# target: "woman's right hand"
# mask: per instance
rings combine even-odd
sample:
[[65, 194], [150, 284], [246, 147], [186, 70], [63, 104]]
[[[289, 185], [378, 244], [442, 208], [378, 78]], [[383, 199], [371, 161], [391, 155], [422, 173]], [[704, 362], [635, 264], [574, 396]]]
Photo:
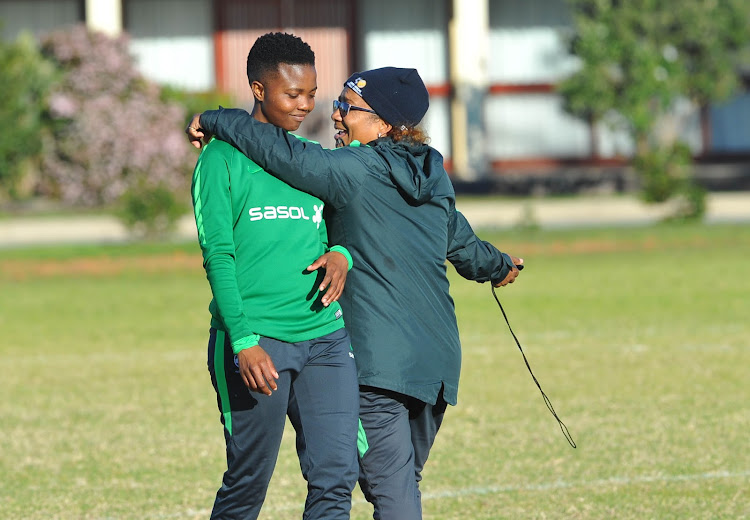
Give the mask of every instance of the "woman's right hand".
[[241, 350], [237, 356], [238, 356], [240, 374], [244, 383], [251, 391], [268, 395], [277, 389], [275, 380], [279, 378], [271, 357], [258, 345]]

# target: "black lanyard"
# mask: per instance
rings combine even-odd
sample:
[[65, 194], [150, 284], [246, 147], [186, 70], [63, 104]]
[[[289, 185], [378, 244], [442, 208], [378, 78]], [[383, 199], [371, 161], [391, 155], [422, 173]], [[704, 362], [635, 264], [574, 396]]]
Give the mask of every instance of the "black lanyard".
[[549, 410], [558, 422], [562, 432], [568, 442], [573, 448], [577, 447], [567, 427], [558, 416], [553, 407], [551, 402], [541, 387], [537, 379], [534, 375], [528, 361], [516, 336], [511, 327], [507, 316], [496, 294], [494, 285], [492, 287], [492, 293], [501, 311], [511, 333], [522, 355], [528, 370], [533, 380], [540, 391], [546, 405]]

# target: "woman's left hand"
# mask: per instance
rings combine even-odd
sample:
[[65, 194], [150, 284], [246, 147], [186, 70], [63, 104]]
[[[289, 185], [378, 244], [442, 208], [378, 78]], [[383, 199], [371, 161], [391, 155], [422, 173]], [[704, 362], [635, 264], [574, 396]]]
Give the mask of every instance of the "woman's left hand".
[[321, 300], [324, 306], [328, 306], [339, 299], [343, 291], [348, 273], [348, 261], [344, 255], [335, 251], [324, 253], [314, 263], [307, 267], [307, 271], [313, 271], [321, 268], [325, 268], [325, 276], [319, 288], [321, 292], [325, 291]]
[[186, 128], [185, 131], [191, 144], [195, 147], [200, 149], [202, 146], [210, 140], [211, 135], [206, 132], [201, 128], [200, 119], [201, 114], [194, 114], [193, 118]]
[[506, 276], [505, 279], [498, 283], [494, 284], [495, 287], [503, 287], [509, 284], [514, 283], [515, 279], [519, 276], [520, 272], [519, 265], [522, 269], [523, 263], [523, 259], [511, 255], [511, 259], [516, 267], [513, 267], [510, 271]]

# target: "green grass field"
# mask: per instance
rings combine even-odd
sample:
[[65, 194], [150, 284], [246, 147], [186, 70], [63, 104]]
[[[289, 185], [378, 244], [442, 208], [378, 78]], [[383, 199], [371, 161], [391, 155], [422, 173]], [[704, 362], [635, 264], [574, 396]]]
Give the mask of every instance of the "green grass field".
[[[426, 469], [422, 486], [426, 519], [733, 519], [750, 517], [750, 227], [726, 225], [481, 234], [503, 249], [525, 258], [527, 266], [516, 284], [498, 292], [537, 377], [579, 446], [570, 449], [535, 386], [490, 293], [490, 287], [460, 280], [449, 267], [464, 348], [459, 406], [449, 410]], [[209, 292], [195, 244], [50, 248], [0, 251], [0, 395], [0, 519], [206, 519], [224, 468], [221, 426], [205, 364]], [[287, 433], [262, 518], [300, 518], [305, 492], [291, 438]], [[356, 490], [352, 519], [370, 518], [370, 509]]]

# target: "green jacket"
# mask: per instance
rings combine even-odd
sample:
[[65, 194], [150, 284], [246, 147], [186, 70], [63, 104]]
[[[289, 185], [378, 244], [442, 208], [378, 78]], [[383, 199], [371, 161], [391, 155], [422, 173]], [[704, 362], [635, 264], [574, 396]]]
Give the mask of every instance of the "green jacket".
[[288, 342], [307, 341], [345, 327], [338, 302], [323, 308], [318, 289], [323, 274], [319, 271], [307, 273], [306, 268], [327, 250], [327, 228], [322, 216], [324, 205], [319, 199], [295, 189], [273, 177], [252, 161], [225, 142], [214, 140], [203, 149], [194, 171], [192, 191], [199, 241], [203, 253], [204, 265], [213, 295], [209, 308], [212, 316], [211, 325], [228, 333], [235, 352], [256, 345], [260, 335]]
[[467, 221], [455, 208], [455, 194], [439, 153], [427, 145], [409, 147], [384, 137], [367, 145], [328, 150], [313, 142], [303, 142], [271, 125], [255, 121], [243, 110], [223, 110], [204, 112], [201, 118], [202, 127], [246, 154], [274, 176], [325, 201], [330, 240], [345, 246], [353, 256], [354, 266], [348, 277], [341, 304], [345, 314], [355, 356], [360, 384], [391, 390], [434, 404], [441, 390], [447, 403], [456, 404], [461, 360], [460, 343], [453, 302], [450, 295], [445, 263], [446, 257], [463, 277], [480, 282], [502, 280], [513, 266], [510, 257], [477, 238]]

